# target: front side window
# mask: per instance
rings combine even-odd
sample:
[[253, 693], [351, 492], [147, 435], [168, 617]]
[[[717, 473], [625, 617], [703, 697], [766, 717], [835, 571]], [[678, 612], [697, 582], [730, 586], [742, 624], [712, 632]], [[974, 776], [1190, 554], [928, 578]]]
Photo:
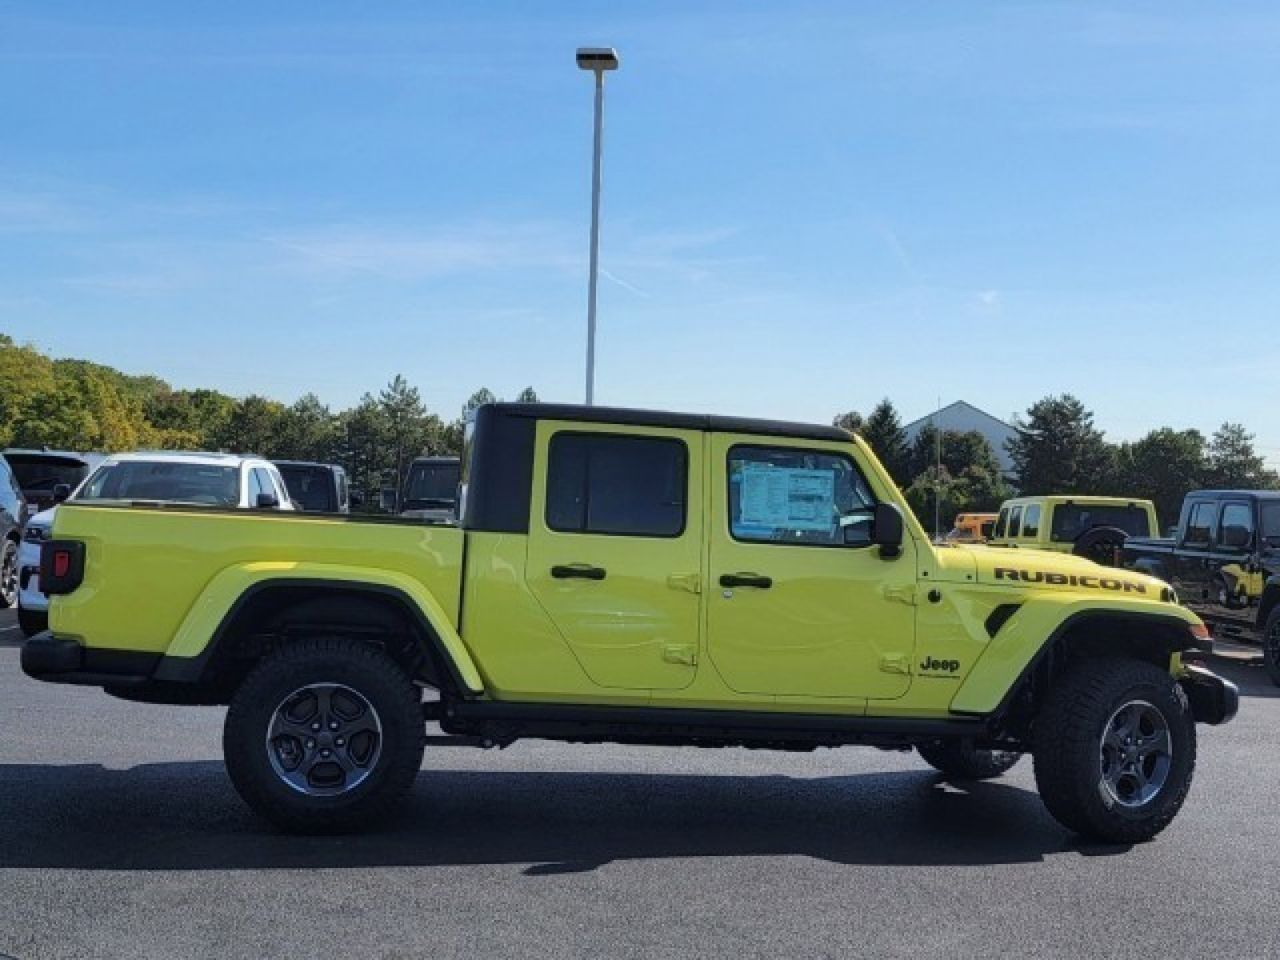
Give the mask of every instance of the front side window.
[[1015, 538], [1020, 535], [1023, 509], [1020, 505], [1011, 509], [1009, 521], [1009, 530], [1008, 537]]
[[549, 446], [546, 503], [546, 526], [557, 532], [660, 537], [677, 537], [684, 531], [688, 480], [688, 453], [683, 441], [662, 437], [622, 436], [598, 434], [557, 433]]
[[1193, 506], [1189, 515], [1185, 537], [1185, 542], [1193, 544], [1209, 544], [1213, 530], [1214, 504], [1210, 502], [1200, 502]]
[[1025, 537], [1034, 538], [1038, 536], [1041, 511], [1040, 504], [1033, 504], [1026, 507], [1023, 523], [1022, 534]]
[[[728, 494], [730, 533], [736, 540], [801, 545], [843, 546], [849, 543], [868, 544], [875, 498], [851, 458], [840, 454], [779, 447], [739, 447], [731, 449], [728, 460]], [[865, 527], [866, 536], [850, 536], [848, 528]]]

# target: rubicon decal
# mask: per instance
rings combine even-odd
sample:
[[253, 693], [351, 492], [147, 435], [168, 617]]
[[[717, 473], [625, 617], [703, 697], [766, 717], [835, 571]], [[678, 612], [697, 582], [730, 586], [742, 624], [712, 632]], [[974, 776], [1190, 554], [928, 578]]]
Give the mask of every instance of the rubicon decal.
[[1147, 593], [1147, 586], [1143, 584], [1108, 576], [1079, 575], [996, 567], [994, 571], [994, 579], [1014, 581], [1024, 583], [1043, 583], [1062, 586], [1075, 586], [1093, 589], [1108, 590], [1127, 593], [1132, 592], [1143, 594]]

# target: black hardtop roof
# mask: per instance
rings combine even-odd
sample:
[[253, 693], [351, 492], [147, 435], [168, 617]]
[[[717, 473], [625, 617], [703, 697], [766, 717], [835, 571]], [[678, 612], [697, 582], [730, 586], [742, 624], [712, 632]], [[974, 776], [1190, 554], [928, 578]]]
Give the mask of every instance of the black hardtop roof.
[[1190, 498], [1215, 499], [1223, 499], [1231, 497], [1253, 499], [1280, 499], [1280, 490], [1242, 489], [1208, 489], [1193, 491], [1186, 496]]
[[830, 441], [848, 441], [851, 437], [845, 430], [832, 426], [704, 414], [550, 403], [497, 403], [490, 405], [499, 416], [526, 418], [658, 427], [716, 432], [737, 433]]

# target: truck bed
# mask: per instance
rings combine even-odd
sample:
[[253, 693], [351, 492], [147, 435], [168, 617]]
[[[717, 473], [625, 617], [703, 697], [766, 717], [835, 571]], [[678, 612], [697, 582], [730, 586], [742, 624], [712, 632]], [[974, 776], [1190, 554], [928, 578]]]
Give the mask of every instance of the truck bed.
[[83, 587], [52, 605], [50, 626], [61, 635], [87, 637], [94, 647], [163, 653], [201, 602], [213, 579], [237, 568], [294, 566], [301, 570], [321, 565], [342, 571], [369, 567], [413, 579], [427, 588], [456, 627], [458, 621], [464, 534], [457, 527], [424, 525], [421, 521], [308, 514], [296, 512], [68, 504], [59, 508], [52, 537], [82, 540], [87, 545]]

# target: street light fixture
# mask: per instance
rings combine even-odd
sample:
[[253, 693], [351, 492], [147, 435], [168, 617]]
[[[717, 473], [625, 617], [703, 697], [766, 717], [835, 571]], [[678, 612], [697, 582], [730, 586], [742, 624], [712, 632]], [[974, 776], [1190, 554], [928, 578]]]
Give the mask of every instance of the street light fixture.
[[590, 247], [586, 376], [585, 403], [589, 406], [593, 404], [594, 388], [595, 336], [598, 262], [603, 103], [603, 72], [617, 70], [620, 60], [614, 48], [578, 48], [575, 61], [580, 69], [592, 71], [595, 79], [593, 167], [592, 172], [592, 203]]

